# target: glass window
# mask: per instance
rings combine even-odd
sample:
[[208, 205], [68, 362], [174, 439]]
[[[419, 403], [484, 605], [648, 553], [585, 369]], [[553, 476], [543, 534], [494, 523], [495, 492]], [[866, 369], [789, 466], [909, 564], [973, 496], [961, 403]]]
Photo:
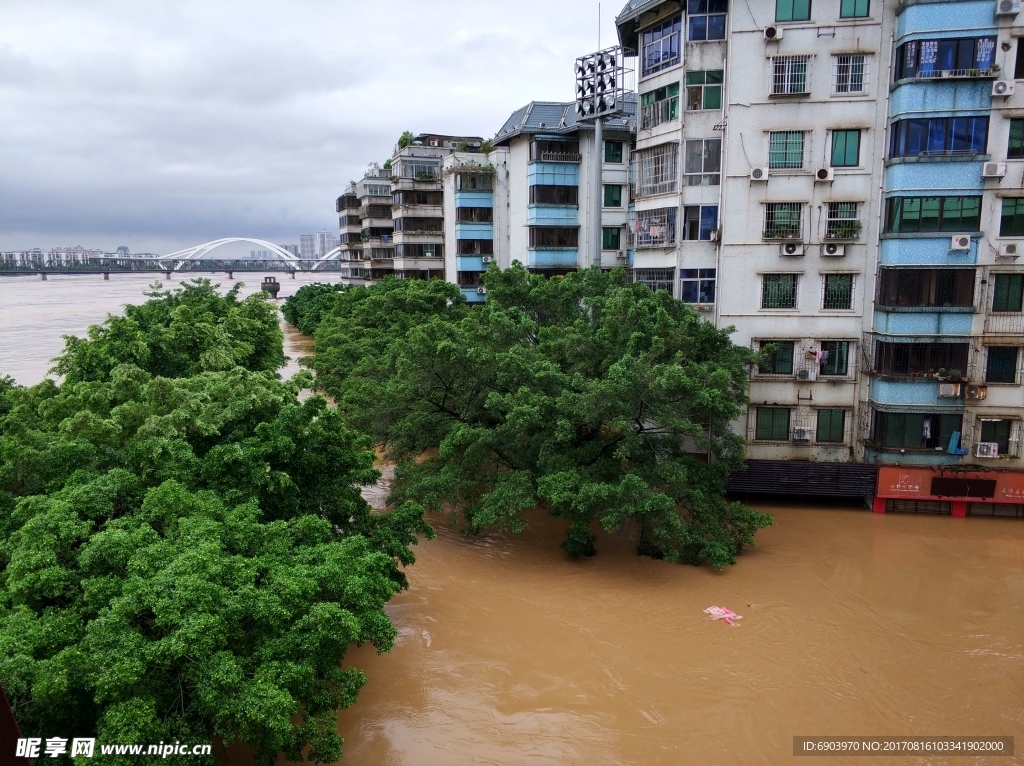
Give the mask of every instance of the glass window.
[[623, 163], [623, 142], [619, 141], [604, 141], [605, 155], [604, 161], [607, 163]]
[[698, 206], [684, 206], [683, 240], [711, 240], [711, 231], [718, 227], [718, 206], [714, 205]]
[[674, 143], [667, 143], [636, 152], [639, 180], [639, 196], [647, 196], [675, 192], [677, 188], [678, 178], [678, 145]]
[[785, 441], [789, 439], [790, 409], [786, 408], [758, 407], [756, 413], [755, 439], [760, 440]]
[[962, 431], [962, 414], [914, 413], [895, 413], [875, 411], [873, 440], [885, 448], [931, 449], [948, 446], [954, 431]]
[[639, 248], [655, 247], [662, 248], [676, 245], [676, 230], [677, 208], [663, 208], [661, 209], [638, 211], [633, 222], [634, 240], [634, 245]]
[[861, 233], [862, 225], [859, 219], [859, 202], [827, 202], [826, 239], [856, 239]]
[[967, 117], [899, 120], [892, 125], [890, 157], [909, 157], [925, 155], [969, 155], [986, 153], [989, 122], [987, 117]]
[[795, 308], [797, 296], [797, 274], [764, 274], [763, 279], [762, 300], [761, 307], [765, 309]]
[[1001, 455], [1010, 453], [1010, 440], [1013, 420], [983, 420], [982, 423], [980, 442], [998, 443], [998, 451]]
[[1017, 364], [1019, 348], [1011, 346], [989, 346], [988, 350], [985, 381], [989, 383], [1015, 383]]
[[994, 279], [993, 299], [992, 312], [1021, 312], [1024, 304], [1024, 274], [995, 274]]
[[969, 307], [974, 305], [975, 269], [971, 268], [942, 269], [936, 268], [914, 268], [884, 267], [880, 270], [878, 284], [878, 304], [884, 306], [933, 307]]
[[957, 232], [974, 232], [979, 230], [981, 197], [890, 197], [887, 202], [887, 232], [906, 233], [942, 231]]
[[849, 352], [850, 341], [822, 341], [820, 345], [821, 351], [821, 357], [819, 363], [819, 371], [821, 375], [844, 376], [848, 374]]
[[687, 140], [685, 144], [685, 165], [684, 169], [686, 186], [720, 185], [721, 157], [721, 138], [709, 139]]
[[845, 425], [845, 411], [840, 409], [822, 409], [817, 411], [816, 442], [831, 442], [840, 443], [844, 441]]
[[860, 130], [834, 130], [832, 134], [832, 148], [831, 163], [832, 167], [854, 167], [859, 166]]
[[833, 93], [861, 94], [866, 92], [868, 77], [868, 68], [867, 57], [863, 54], [843, 54], [833, 56]]
[[727, 0], [688, 0], [687, 6], [688, 28], [688, 41], [725, 40], [725, 35], [727, 4]]
[[761, 374], [779, 374], [792, 375], [794, 370], [793, 363], [795, 342], [783, 340], [766, 340], [760, 342], [760, 347], [773, 346], [774, 350], [770, 354], [766, 363], [758, 367]]
[[715, 303], [716, 283], [716, 269], [681, 269], [680, 273], [681, 291], [680, 297], [683, 302], [699, 304], [711, 304]]
[[529, 204], [563, 205], [574, 206], [578, 205], [578, 186], [541, 184], [529, 186]]
[[910, 78], [961, 77], [989, 76], [994, 63], [996, 37], [949, 38], [906, 42], [897, 48], [894, 80]]
[[1015, 62], [1014, 79], [1024, 79], [1024, 43], [1018, 37]]
[[536, 139], [530, 142], [530, 162], [568, 162], [579, 163], [581, 159], [578, 141], [565, 141]]
[[785, 95], [804, 94], [809, 92], [807, 73], [807, 67], [809, 56], [778, 56], [772, 57], [772, 85], [771, 94], [776, 95]]
[[682, 19], [681, 15], [665, 21], [641, 33], [640, 38], [642, 49], [641, 59], [642, 75], [646, 76], [678, 64], [681, 60], [680, 55], [681, 51], [680, 38]]
[[576, 248], [578, 244], [578, 229], [565, 227], [530, 227], [529, 248]]
[[622, 186], [617, 184], [604, 184], [604, 207], [610, 207], [614, 208], [621, 207], [622, 203]]
[[804, 169], [804, 159], [805, 131], [774, 131], [769, 134], [769, 169]]
[[456, 220], [460, 222], [493, 222], [493, 209], [488, 207], [458, 207], [456, 210]]
[[621, 227], [602, 227], [602, 249], [607, 250], [616, 250], [620, 249], [621, 235]]
[[685, 78], [687, 89], [687, 110], [705, 110], [720, 109], [722, 105], [722, 90], [724, 78], [724, 70], [688, 71]]
[[1020, 236], [1024, 235], [1024, 198], [1004, 198], [1002, 202], [1002, 212], [1000, 226], [1000, 236]]
[[679, 119], [679, 84], [675, 83], [657, 89], [641, 95], [641, 128], [646, 130], [668, 121]]
[[854, 274], [825, 274], [823, 282], [823, 299], [822, 308], [826, 310], [847, 310], [852, 308]]
[[802, 235], [802, 227], [801, 214], [804, 203], [794, 202], [778, 202], [774, 203], [765, 203], [763, 239], [800, 239]]
[[1024, 119], [1011, 119], [1010, 124], [1007, 158], [1024, 158]]
[[861, 18], [869, 16], [869, 0], [841, 0], [840, 14], [840, 18]]
[[671, 294], [673, 289], [672, 279], [673, 273], [673, 268], [665, 268], [663, 269], [632, 269], [630, 274], [633, 282], [635, 282], [647, 285], [652, 291], [657, 290], [665, 291]]
[[776, 21], [803, 21], [810, 20], [810, 14], [811, 4], [810, 0], [776, 0]]

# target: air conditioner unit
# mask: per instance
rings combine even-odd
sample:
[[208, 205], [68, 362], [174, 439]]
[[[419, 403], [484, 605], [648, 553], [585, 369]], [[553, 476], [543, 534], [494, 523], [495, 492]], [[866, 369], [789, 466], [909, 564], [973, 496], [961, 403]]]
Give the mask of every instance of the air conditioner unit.
[[977, 385], [967, 385], [965, 391], [965, 398], [975, 400], [984, 400], [987, 396], [987, 386]]
[[486, 288], [481, 286], [482, 287], [477, 287], [476, 291], [478, 295], [485, 295], [487, 292]]
[[801, 242], [788, 242], [780, 245], [780, 254], [784, 256], [802, 256], [805, 254], [806, 248]]
[[697, 304], [692, 307], [699, 312], [709, 312], [713, 310], [713, 306], [708, 304]]
[[950, 250], [957, 251], [966, 251], [970, 250], [971, 244], [971, 239], [969, 235], [963, 234], [953, 235], [951, 241]]
[[996, 16], [1014, 16], [1018, 14], [1022, 4], [1016, 0], [998, 0], [996, 11]]
[[1020, 249], [1019, 243], [1000, 243], [998, 253], [1001, 256], [1018, 257]]
[[800, 442], [809, 442], [811, 439], [811, 429], [807, 428], [794, 428], [793, 433], [793, 441]]
[[939, 383], [937, 396], [941, 398], [958, 398], [961, 394], [961, 384], [955, 383]]
[[811, 367], [812, 368], [801, 369], [796, 373], [795, 378], [800, 381], [807, 382], [813, 382], [816, 380], [817, 372], [817, 368]]
[[821, 245], [821, 256], [836, 257], [845, 255], [845, 245], [834, 243], [826, 243]]
[[623, 261], [627, 260], [626, 252], [622, 251], [618, 251], [616, 256], [617, 260]]
[[709, 237], [710, 242], [718, 242], [720, 239], [720, 230], [717, 228], [715, 228], [710, 230]]
[[439, 141], [437, 140], [430, 140], [428, 144], [432, 147], [438, 147], [439, 145]]
[[486, 256], [486, 255], [481, 257], [481, 262], [484, 264], [489, 264], [493, 262], [493, 256]]
[[998, 80], [992, 83], [992, 96], [1002, 96], [1007, 97], [1014, 94], [1014, 83], [1009, 81], [1002, 80]]
[[999, 454], [999, 444], [995, 442], [980, 442], [975, 445], [975, 457], [994, 458], [998, 458]]
[[769, 176], [769, 168], [765, 167], [759, 167], [752, 170], [750, 174], [750, 181], [767, 181]]
[[983, 164], [982, 171], [982, 178], [1001, 178], [1006, 175], [1007, 167], [1007, 163], [993, 162], [987, 162]]
[[817, 169], [815, 173], [815, 182], [830, 182], [834, 181], [834, 169], [829, 167]]
[[764, 27], [764, 39], [767, 41], [778, 41], [782, 39], [784, 29], [781, 27], [773, 26]]

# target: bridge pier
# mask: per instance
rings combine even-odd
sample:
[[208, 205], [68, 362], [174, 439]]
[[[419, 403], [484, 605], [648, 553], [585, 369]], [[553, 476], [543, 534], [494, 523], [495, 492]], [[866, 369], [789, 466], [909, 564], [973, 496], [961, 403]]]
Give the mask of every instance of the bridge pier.
[[172, 271], [170, 270], [165, 271], [165, 273], [166, 279], [171, 279], [172, 275]]
[[40, 277], [41, 281], [47, 281], [47, 274], [44, 272], [40, 272]]
[[108, 272], [104, 272], [103, 275], [104, 281], [109, 281], [110, 275], [110, 273]]
[[293, 281], [296, 277], [296, 272], [295, 270], [291, 270], [290, 273], [290, 277]]
[[231, 270], [227, 271], [227, 275], [228, 279], [233, 279], [233, 271], [229, 271]]

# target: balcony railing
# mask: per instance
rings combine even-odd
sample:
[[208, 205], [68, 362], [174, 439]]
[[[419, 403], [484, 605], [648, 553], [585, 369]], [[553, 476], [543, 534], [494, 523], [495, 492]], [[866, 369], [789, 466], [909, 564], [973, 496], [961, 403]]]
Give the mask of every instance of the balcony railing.
[[550, 162], [566, 162], [577, 163], [581, 162], [581, 154], [568, 152], [553, 152], [548, 151], [544, 152], [541, 152], [541, 161]]
[[641, 129], [651, 129], [663, 123], [679, 118], [679, 97], [674, 97], [655, 102], [642, 107], [641, 112]]
[[994, 78], [998, 76], [999, 71], [991, 68], [985, 69], [980, 69], [973, 68], [969, 69], [941, 70], [933, 70], [926, 72], [919, 72], [911, 79], [933, 79], [956, 78], [964, 79], [969, 78]]
[[997, 312], [986, 314], [984, 333], [1001, 334], [1020, 335], [1024, 334], [1024, 313], [1018, 312]]

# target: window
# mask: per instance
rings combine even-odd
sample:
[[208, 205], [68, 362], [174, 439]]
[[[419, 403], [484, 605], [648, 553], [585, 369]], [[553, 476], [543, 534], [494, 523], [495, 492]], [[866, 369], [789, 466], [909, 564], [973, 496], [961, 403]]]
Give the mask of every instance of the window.
[[797, 274], [764, 274], [763, 281], [761, 309], [791, 309], [796, 307], [797, 301]]
[[459, 239], [457, 242], [457, 251], [458, 255], [493, 255], [494, 252], [492, 239]]
[[[418, 232], [438, 233], [443, 232], [443, 219], [430, 217], [401, 217], [394, 219], [394, 231]], [[375, 233], [370, 236], [377, 236]]]
[[457, 285], [464, 287], [470, 287], [483, 286], [484, 284], [482, 277], [484, 272], [474, 271], [459, 271], [457, 274]]
[[816, 442], [825, 442], [841, 443], [845, 441], [845, 411], [840, 409], [819, 409], [817, 415]]
[[602, 227], [602, 249], [607, 250], [619, 250], [621, 239], [621, 227]]
[[847, 310], [852, 309], [854, 274], [825, 274], [823, 281], [823, 292], [822, 309], [827, 310]]
[[893, 377], [912, 376], [924, 376], [937, 373], [939, 369], [963, 371], [967, 369], [968, 357], [970, 347], [968, 343], [902, 343], [878, 341], [875, 347], [874, 371], [879, 374]]
[[992, 312], [1022, 312], [1024, 300], [1024, 274], [995, 274], [994, 278], [993, 301]]
[[685, 144], [685, 164], [684, 169], [686, 186], [713, 185], [720, 185], [721, 157], [721, 138], [709, 139], [687, 140]]
[[581, 161], [581, 157], [579, 153], [579, 143], [575, 141], [533, 140], [530, 144], [530, 162], [570, 162], [577, 163]]
[[716, 269], [680, 269], [680, 276], [681, 291], [680, 298], [684, 303], [707, 304], [715, 303]]
[[667, 143], [637, 152], [637, 164], [639, 176], [639, 196], [646, 196], [673, 192], [677, 191], [678, 175], [678, 145], [674, 143]]
[[403, 160], [398, 163], [398, 169], [396, 175], [403, 178], [410, 178], [422, 180], [435, 180], [438, 176], [440, 172], [440, 164], [417, 159], [415, 160]]
[[727, 0], [688, 0], [687, 6], [688, 28], [688, 41], [725, 40]]
[[868, 79], [868, 72], [867, 57], [863, 54], [844, 54], [833, 56], [833, 66], [832, 89], [834, 94], [866, 94]]
[[986, 153], [989, 122], [987, 117], [942, 117], [927, 119], [923, 118], [896, 121], [892, 126], [890, 153], [891, 158], [905, 157], [954, 155], [973, 155]]
[[486, 222], [488, 223], [493, 221], [493, 209], [488, 207], [458, 207], [456, 210], [456, 220], [459, 222]]
[[603, 203], [604, 207], [618, 208], [622, 206], [622, 186], [615, 184], [606, 184], [603, 186], [604, 194], [604, 199]]
[[794, 371], [794, 353], [795, 341], [779, 340], [763, 340], [759, 345], [762, 349], [768, 346], [774, 346], [774, 351], [770, 353], [765, 364], [759, 366], [759, 373], [767, 374], [792, 375]]
[[1007, 155], [1008, 158], [1024, 158], [1024, 119], [1011, 119], [1010, 124], [1009, 137]]
[[986, 383], [1015, 383], [1018, 355], [1019, 351], [1018, 347], [1008, 346], [989, 346], [988, 350], [985, 379]]
[[532, 227], [530, 231], [529, 248], [576, 248], [578, 244], [578, 229], [565, 227]]
[[998, 452], [1000, 455], [1011, 454], [1010, 446], [1012, 426], [1014, 421], [1006, 419], [1004, 420], [993, 420], [983, 419], [981, 422], [981, 435], [980, 442], [993, 442], [998, 444]]
[[640, 34], [642, 50], [641, 57], [642, 75], [646, 76], [680, 63], [680, 55], [681, 51], [680, 38], [682, 19], [681, 15], [665, 21]]
[[375, 196], [384, 197], [391, 196], [391, 188], [389, 184], [371, 184], [367, 183], [364, 188], [366, 196]]
[[676, 242], [676, 228], [677, 208], [664, 208], [653, 210], [638, 211], [633, 222], [634, 241], [637, 248], [674, 246]]
[[769, 168], [778, 170], [791, 169], [804, 169], [806, 165], [805, 142], [805, 131], [775, 131], [769, 133]]
[[763, 239], [801, 239], [802, 232], [801, 215], [803, 203], [797, 202], [764, 203]]
[[722, 108], [722, 84], [724, 80], [724, 70], [708, 70], [687, 72], [685, 78], [687, 89], [687, 110], [710, 110]]
[[1000, 226], [1000, 236], [1020, 236], [1024, 235], [1024, 198], [1004, 198], [1002, 202], [1002, 210]]
[[[443, 204], [443, 193], [440, 191], [403, 191], [394, 193], [392, 200], [393, 204], [397, 206], [406, 205], [432, 205], [439, 206]], [[368, 209], [385, 210], [388, 217], [390, 217], [390, 206], [380, 205], [367, 205]], [[381, 217], [372, 214], [368, 217]]]
[[761, 441], [785, 441], [789, 440], [790, 408], [758, 407], [756, 413], [755, 439]]
[[841, 0], [840, 13], [840, 18], [863, 18], [869, 16], [869, 0]]
[[974, 232], [980, 229], [981, 196], [962, 197], [892, 197], [887, 200], [887, 231], [895, 233], [941, 232]]
[[631, 276], [633, 281], [647, 285], [652, 291], [661, 290], [672, 293], [673, 287], [672, 281], [673, 269], [669, 268], [667, 269], [632, 269]]
[[988, 76], [993, 66], [996, 43], [996, 37], [972, 37], [968, 38], [952, 38], [912, 41], [905, 43], [897, 48], [893, 79], [948, 77], [953, 76], [965, 77]]
[[619, 141], [604, 141], [604, 147], [605, 153], [604, 162], [609, 163], [623, 163], [623, 142]]
[[1024, 45], [1018, 37], [1015, 64], [1014, 79], [1024, 79]]
[[873, 441], [882, 448], [934, 449], [938, 447], [947, 447], [954, 431], [962, 431], [962, 414], [921, 413], [902, 413], [875, 411]]
[[805, 55], [799, 56], [778, 56], [772, 57], [772, 74], [771, 95], [791, 95], [804, 94], [809, 93], [807, 73], [807, 66], [810, 57]]
[[810, 20], [810, 10], [811, 4], [810, 0], [776, 0], [776, 15], [775, 20], [779, 22], [788, 21], [805, 21]]
[[855, 239], [860, 236], [862, 225], [859, 219], [859, 202], [827, 202], [827, 214], [825, 239]]
[[832, 144], [831, 167], [855, 167], [859, 166], [860, 130], [832, 130]]
[[442, 244], [434, 243], [407, 243], [396, 246], [395, 251], [395, 257], [417, 258], [420, 257], [442, 257], [444, 248]]
[[821, 355], [819, 362], [819, 375], [844, 376], [848, 375], [849, 351], [850, 341], [822, 341], [820, 345]]
[[480, 173], [474, 173], [464, 172], [456, 174], [456, 189], [461, 190], [493, 190], [493, 179], [491, 175]]
[[683, 240], [711, 240], [711, 230], [718, 228], [718, 206], [694, 206], [684, 206], [683, 227]]
[[574, 206], [578, 204], [578, 187], [565, 185], [537, 185], [529, 186], [529, 204], [564, 205]]
[[943, 307], [970, 307], [974, 305], [975, 268], [951, 269], [927, 268], [900, 268], [882, 267], [879, 276], [878, 300], [879, 306], [932, 308]]
[[679, 84], [675, 83], [657, 89], [641, 95], [641, 129], [650, 129], [665, 122], [678, 119], [679, 115]]

